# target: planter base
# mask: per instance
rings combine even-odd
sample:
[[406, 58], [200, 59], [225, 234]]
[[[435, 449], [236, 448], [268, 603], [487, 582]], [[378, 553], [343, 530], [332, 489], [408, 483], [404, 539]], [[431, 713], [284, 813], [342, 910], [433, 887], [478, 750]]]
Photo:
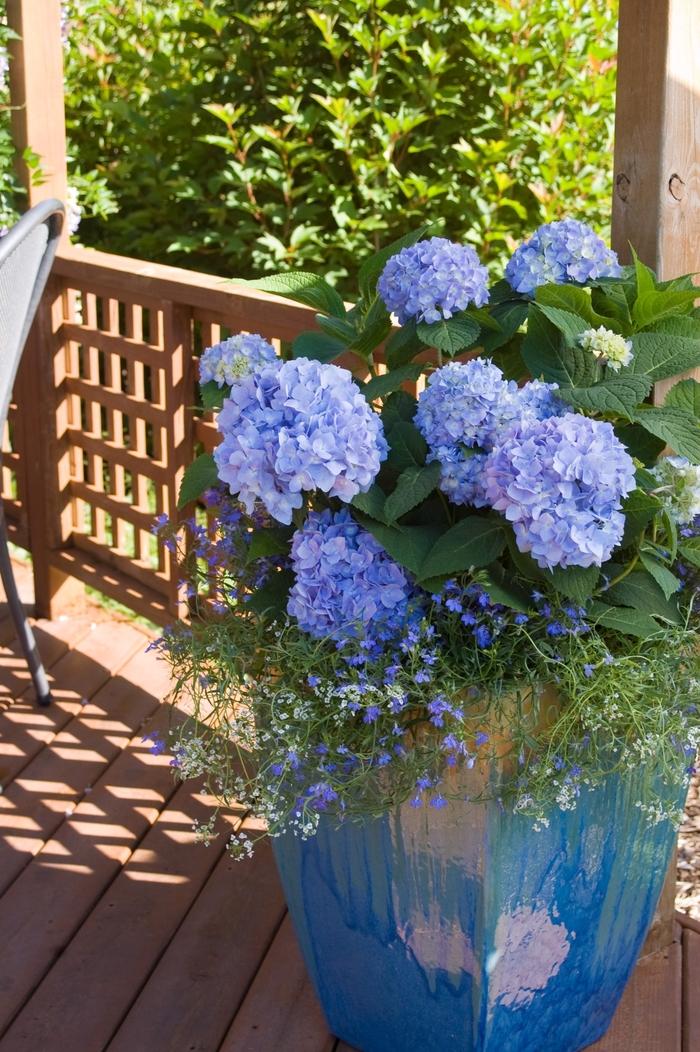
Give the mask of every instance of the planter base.
[[535, 833], [530, 819], [505, 812], [495, 801], [480, 805], [454, 801], [441, 811], [403, 806], [381, 819], [340, 827], [323, 821], [317, 836], [304, 843], [289, 835], [274, 841], [277, 864], [308, 968], [333, 1033], [363, 1052], [576, 1052], [599, 1040], [609, 1025], [652, 918], [676, 837], [668, 822], [649, 828], [636, 805], [645, 775], [642, 771], [609, 778], [601, 788], [584, 791], [574, 812], [552, 811], [549, 827]]

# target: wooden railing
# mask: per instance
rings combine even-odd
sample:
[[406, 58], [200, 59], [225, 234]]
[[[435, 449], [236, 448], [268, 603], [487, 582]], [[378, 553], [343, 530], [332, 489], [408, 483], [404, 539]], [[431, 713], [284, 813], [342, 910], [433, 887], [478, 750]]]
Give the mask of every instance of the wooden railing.
[[177, 570], [170, 556], [150, 530], [156, 514], [174, 515], [182, 472], [199, 448], [213, 447], [216, 432], [211, 419], [195, 415], [196, 360], [203, 348], [236, 331], [257, 331], [280, 346], [314, 323], [311, 309], [229, 283], [225, 279], [74, 247], [59, 255], [23, 359], [3, 445], [2, 489], [11, 540], [32, 553], [38, 612], [55, 617], [67, 579], [79, 579], [159, 624], [171, 620], [179, 611]]

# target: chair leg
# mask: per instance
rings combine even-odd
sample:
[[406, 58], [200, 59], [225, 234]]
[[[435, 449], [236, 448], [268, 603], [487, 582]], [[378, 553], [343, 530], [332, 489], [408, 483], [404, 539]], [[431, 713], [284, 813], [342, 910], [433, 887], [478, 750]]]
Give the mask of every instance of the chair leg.
[[18, 593], [8, 549], [4, 515], [0, 504], [0, 575], [20, 643], [30, 671], [39, 705], [46, 706], [51, 702], [51, 695], [46, 675], [31, 627], [28, 621]]

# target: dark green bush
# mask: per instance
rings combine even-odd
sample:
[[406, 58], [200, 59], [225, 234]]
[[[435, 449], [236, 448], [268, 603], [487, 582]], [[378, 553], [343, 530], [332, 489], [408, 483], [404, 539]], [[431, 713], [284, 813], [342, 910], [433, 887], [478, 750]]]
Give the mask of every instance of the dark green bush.
[[328, 269], [340, 283], [372, 245], [392, 239], [427, 219], [437, 221], [436, 231], [471, 241], [485, 258], [504, 258], [517, 240], [541, 222], [570, 214], [605, 230], [609, 214], [616, 16], [616, 0], [467, 0], [453, 5], [438, 0], [123, 0], [71, 0], [68, 10], [67, 109], [71, 149], [83, 170], [103, 175], [120, 208], [116, 216], [84, 222], [80, 239], [106, 249], [242, 276], [286, 266]]

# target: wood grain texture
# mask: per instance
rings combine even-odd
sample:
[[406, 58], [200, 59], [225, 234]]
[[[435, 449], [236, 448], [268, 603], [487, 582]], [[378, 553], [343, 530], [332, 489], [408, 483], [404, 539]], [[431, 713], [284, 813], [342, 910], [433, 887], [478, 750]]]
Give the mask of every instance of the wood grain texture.
[[683, 947], [683, 1035], [682, 1052], [700, 1052], [700, 923], [694, 927], [684, 926], [682, 943]]

